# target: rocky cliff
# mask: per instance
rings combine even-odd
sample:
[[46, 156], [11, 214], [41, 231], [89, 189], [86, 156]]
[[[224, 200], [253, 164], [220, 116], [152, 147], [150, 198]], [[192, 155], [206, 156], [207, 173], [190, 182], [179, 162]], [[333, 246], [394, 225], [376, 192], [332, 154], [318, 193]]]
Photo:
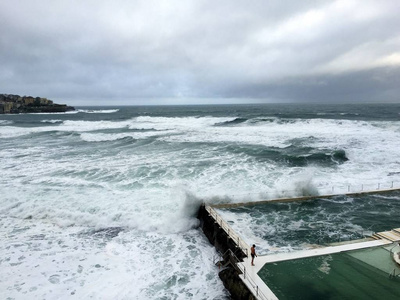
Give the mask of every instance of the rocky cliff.
[[57, 104], [50, 100], [46, 98], [27, 96], [23, 96], [7, 94], [0, 94], [0, 114], [17, 113], [29, 113], [52, 112], [59, 112], [74, 111], [76, 108], [63, 104]]

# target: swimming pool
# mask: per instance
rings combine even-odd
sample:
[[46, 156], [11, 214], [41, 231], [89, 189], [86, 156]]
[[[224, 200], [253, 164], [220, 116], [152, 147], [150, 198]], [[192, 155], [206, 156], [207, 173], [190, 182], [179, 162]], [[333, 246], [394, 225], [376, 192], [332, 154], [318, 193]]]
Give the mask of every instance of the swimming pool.
[[392, 259], [391, 254], [400, 250], [398, 245], [393, 244], [389, 246], [369, 248], [307, 258], [298, 259], [265, 264], [258, 274], [279, 299], [384, 299], [400, 299], [400, 276], [391, 276], [390, 274], [400, 274], [400, 268]]

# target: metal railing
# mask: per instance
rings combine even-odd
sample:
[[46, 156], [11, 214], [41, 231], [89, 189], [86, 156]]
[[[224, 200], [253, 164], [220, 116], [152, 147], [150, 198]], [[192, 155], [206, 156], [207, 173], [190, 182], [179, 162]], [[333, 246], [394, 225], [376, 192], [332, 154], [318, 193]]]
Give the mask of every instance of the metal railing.
[[248, 255], [248, 249], [250, 248], [247, 244], [230, 226], [216, 211], [215, 209], [208, 205], [206, 205], [205, 208], [207, 211], [215, 220], [219, 225], [227, 234], [238, 246], [245, 254], [247, 258]]
[[257, 299], [266, 300], [270, 300], [261, 290], [257, 284], [256, 284], [254, 279], [246, 272], [246, 268], [232, 251], [232, 250], [228, 249], [224, 254], [219, 253], [222, 260], [226, 260], [225, 256], [229, 255], [228, 259], [231, 264], [235, 269], [243, 274], [243, 278], [251, 285], [254, 291], [254, 295]]
[[365, 193], [379, 191], [393, 190], [400, 189], [400, 182], [389, 181], [391, 182], [381, 182], [369, 184], [347, 184], [335, 186], [327, 187], [320, 186], [319, 188], [314, 186], [310, 188], [304, 187], [305, 188], [292, 189], [278, 190], [272, 191], [244, 193], [238, 193], [230, 195], [229, 194], [221, 196], [221, 198], [239, 199], [242, 198], [242, 199], [250, 197], [264, 200], [271, 199], [281, 199], [308, 196], [331, 195], [344, 194], [361, 193]]
[[[338, 186], [337, 187], [333, 186], [329, 189], [333, 194], [340, 193], [357, 193], [379, 191], [385, 190], [398, 189], [400, 188], [400, 184], [396, 183], [393, 181], [384, 183], [379, 182], [374, 184], [370, 184], [352, 185], [350, 184]], [[327, 190], [326, 187], [325, 190]]]

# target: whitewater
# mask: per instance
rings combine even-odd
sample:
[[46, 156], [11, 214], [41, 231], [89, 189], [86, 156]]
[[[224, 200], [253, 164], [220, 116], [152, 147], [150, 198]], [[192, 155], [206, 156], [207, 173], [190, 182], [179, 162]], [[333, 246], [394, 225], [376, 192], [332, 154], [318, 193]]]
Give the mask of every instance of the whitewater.
[[[2, 240], [0, 247], [0, 298], [8, 299], [230, 299], [218, 276], [218, 269], [213, 263], [216, 252], [200, 230], [196, 214], [201, 203], [243, 202], [315, 194], [363, 189], [387, 188], [400, 183], [400, 104], [318, 105], [295, 104], [279, 105], [262, 105], [97, 107], [81, 107], [77, 111], [61, 114], [38, 114], [0, 115], [0, 233]], [[246, 221], [229, 213], [229, 218], [246, 226]], [[291, 241], [279, 240], [279, 246], [283, 248]], [[250, 233], [249, 245], [257, 238]], [[282, 223], [280, 231], [291, 230]]]

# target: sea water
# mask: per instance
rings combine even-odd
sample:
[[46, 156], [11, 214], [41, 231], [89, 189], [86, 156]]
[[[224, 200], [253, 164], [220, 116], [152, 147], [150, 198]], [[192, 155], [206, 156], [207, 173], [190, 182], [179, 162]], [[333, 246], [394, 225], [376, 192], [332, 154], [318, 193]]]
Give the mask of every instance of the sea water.
[[[60, 114], [36, 114], [0, 115], [0, 288], [0, 298], [8, 299], [230, 299], [218, 276], [218, 269], [213, 263], [215, 251], [198, 227], [196, 212], [201, 202], [214, 203], [251, 201], [278, 197], [323, 194], [334, 189], [390, 187], [400, 183], [400, 104], [329, 105], [268, 104], [262, 105], [99, 107], [81, 107], [75, 112]], [[280, 230], [291, 230], [282, 225]]]
[[265, 202], [261, 204], [231, 208], [216, 209], [220, 216], [229, 223], [231, 228], [249, 245], [256, 244], [258, 255], [264, 255], [308, 249], [323, 246], [333, 245], [344, 242], [364, 240], [371, 237], [374, 232], [388, 231], [400, 227], [399, 217], [400, 213], [400, 190], [380, 192], [373, 189], [373, 193], [364, 194], [338, 195], [331, 197], [319, 197], [303, 201], [285, 202]]

